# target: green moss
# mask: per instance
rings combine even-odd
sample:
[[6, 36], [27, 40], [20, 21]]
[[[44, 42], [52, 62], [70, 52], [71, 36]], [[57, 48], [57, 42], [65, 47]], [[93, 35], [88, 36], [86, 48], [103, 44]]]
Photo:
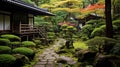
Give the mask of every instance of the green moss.
[[22, 42], [17, 41], [15, 42], [11, 42], [10, 44], [12, 49], [18, 47], [20, 47], [21, 43]]
[[74, 48], [77, 49], [77, 48], [84, 49], [88, 49], [88, 47], [84, 42], [80, 41], [77, 41], [73, 43]]
[[11, 48], [7, 46], [0, 46], [0, 54], [4, 54], [9, 53], [11, 52]]
[[28, 57], [30, 60], [33, 59], [35, 54], [33, 50], [29, 48], [24, 47], [21, 47], [13, 49], [13, 53], [18, 54], [16, 53], [22, 54]]
[[23, 41], [22, 44], [22, 46], [27, 47], [35, 47], [36, 45], [34, 42], [30, 41]]
[[0, 45], [7, 46], [11, 45], [10, 44], [10, 40], [2, 38], [0, 38]]
[[12, 66], [14, 63], [16, 59], [14, 56], [7, 54], [0, 54], [0, 67], [12, 67]]
[[9, 34], [5, 34], [0, 36], [3, 38], [5, 38], [10, 40], [11, 41], [20, 41], [21, 39], [21, 38], [15, 35]]

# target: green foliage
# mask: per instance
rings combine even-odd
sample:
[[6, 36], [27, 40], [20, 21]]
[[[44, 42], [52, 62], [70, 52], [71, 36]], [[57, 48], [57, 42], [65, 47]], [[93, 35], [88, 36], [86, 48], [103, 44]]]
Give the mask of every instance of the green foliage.
[[33, 39], [33, 41], [36, 45], [40, 45], [41, 43], [42, 42], [38, 39]]
[[34, 42], [30, 41], [23, 41], [22, 44], [22, 46], [27, 47], [35, 47], [36, 45]]
[[102, 19], [98, 20], [91, 20], [85, 23], [88, 24], [93, 25], [93, 27], [100, 27], [100, 26], [105, 24], [105, 21]]
[[12, 67], [12, 66], [14, 63], [16, 59], [14, 56], [7, 54], [0, 54], [0, 67]]
[[35, 54], [33, 50], [29, 48], [24, 47], [21, 47], [13, 49], [13, 53], [18, 54], [22, 54], [28, 57], [30, 60], [33, 59]]
[[[114, 46], [116, 44], [116, 40], [110, 38], [104, 37], [97, 37], [93, 38], [87, 41], [86, 44], [90, 47], [88, 48], [95, 51], [99, 51], [104, 50], [105, 47], [107, 49], [105, 46], [107, 45], [108, 46]], [[108, 49], [111, 48], [112, 47], [108, 47]]]
[[23, 1], [30, 4], [32, 4], [34, 3], [30, 0], [21, 0]]
[[91, 25], [87, 25], [83, 26], [81, 33], [80, 32], [81, 38], [82, 40], [86, 40], [90, 38], [91, 33], [94, 29], [95, 28]]
[[105, 36], [105, 30], [106, 26], [104, 25], [103, 25], [98, 28], [96, 28], [92, 31], [91, 36], [91, 37], [100, 36]]
[[64, 11], [57, 11], [53, 13], [57, 16], [55, 16], [51, 17], [52, 24], [57, 24], [59, 22], [63, 22], [68, 13]]
[[88, 49], [88, 47], [84, 42], [80, 41], [75, 41], [73, 44], [74, 48], [76, 49], [80, 48], [81, 49]]
[[11, 48], [7, 46], [0, 46], [0, 54], [6, 54], [11, 52]]
[[10, 44], [10, 40], [8, 39], [0, 38], [0, 45], [7, 46], [11, 45]]
[[12, 49], [18, 47], [20, 47], [21, 43], [22, 42], [16, 41], [14, 42], [10, 42], [10, 46]]
[[47, 33], [48, 39], [55, 39], [55, 37], [56, 37], [54, 32], [49, 32]]
[[105, 35], [105, 30], [104, 32], [105, 28], [105, 21], [102, 19], [98, 20], [91, 20], [85, 23], [87, 24], [84, 26], [83, 27], [80, 35], [81, 35], [82, 40], [87, 40], [95, 36], [100, 36], [98, 35], [103, 36]]
[[21, 41], [21, 38], [15, 35], [9, 34], [4, 34], [0, 36], [3, 38], [4, 38], [8, 39], [13, 42], [14, 41]]
[[119, 31], [120, 27], [120, 20], [114, 20], [113, 23], [113, 25], [117, 26]]

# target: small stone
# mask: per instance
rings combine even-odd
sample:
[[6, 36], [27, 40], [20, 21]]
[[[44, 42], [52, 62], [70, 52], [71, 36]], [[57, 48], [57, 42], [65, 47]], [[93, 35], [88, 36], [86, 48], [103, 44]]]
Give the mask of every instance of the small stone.
[[35, 67], [45, 67], [45, 65], [34, 65], [36, 66], [32, 66]]
[[37, 65], [43, 65], [47, 63], [48, 62], [38, 62]]
[[54, 64], [46, 64], [46, 67], [54, 67]]

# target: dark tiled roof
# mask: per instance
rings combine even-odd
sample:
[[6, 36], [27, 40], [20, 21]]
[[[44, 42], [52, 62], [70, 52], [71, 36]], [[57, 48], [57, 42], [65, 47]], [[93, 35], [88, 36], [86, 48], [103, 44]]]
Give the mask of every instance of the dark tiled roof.
[[51, 13], [45, 10], [46, 9], [39, 8], [31, 4], [25, 2], [21, 0], [1, 0], [7, 2], [14, 5], [23, 7], [27, 9], [32, 10], [32, 11], [37, 13], [37, 14], [41, 15], [41, 13], [44, 15], [48, 15], [52, 16], [55, 15]]

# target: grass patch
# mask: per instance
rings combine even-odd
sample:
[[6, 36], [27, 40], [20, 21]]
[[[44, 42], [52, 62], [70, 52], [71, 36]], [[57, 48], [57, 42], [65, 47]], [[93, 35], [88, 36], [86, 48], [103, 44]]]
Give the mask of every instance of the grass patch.
[[75, 41], [73, 44], [74, 48], [77, 49], [77, 48], [84, 49], [88, 49], [87, 43], [86, 45], [84, 42], [80, 41]]

